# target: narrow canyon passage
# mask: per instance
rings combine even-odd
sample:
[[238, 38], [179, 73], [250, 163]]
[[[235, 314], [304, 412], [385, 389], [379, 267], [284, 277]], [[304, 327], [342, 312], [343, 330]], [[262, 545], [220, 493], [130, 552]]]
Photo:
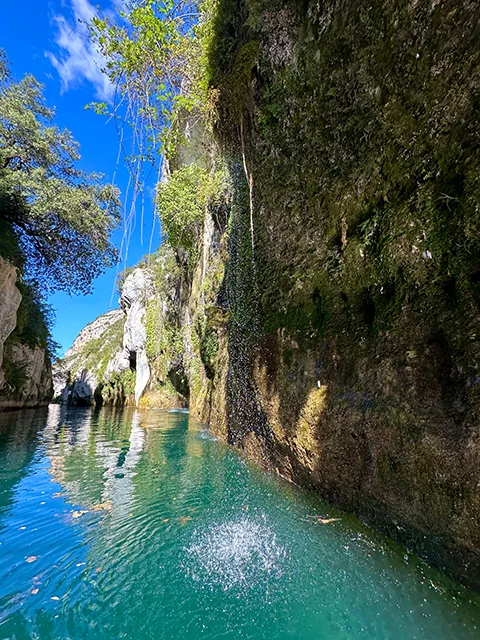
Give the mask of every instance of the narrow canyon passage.
[[146, 411], [51, 407], [47, 409], [0, 414], [0, 638], [8, 638], [207, 638], [292, 638], [449, 639], [478, 638], [480, 624], [480, 597], [443, 576], [395, 543], [299, 489], [257, 469], [193, 421], [185, 411]]

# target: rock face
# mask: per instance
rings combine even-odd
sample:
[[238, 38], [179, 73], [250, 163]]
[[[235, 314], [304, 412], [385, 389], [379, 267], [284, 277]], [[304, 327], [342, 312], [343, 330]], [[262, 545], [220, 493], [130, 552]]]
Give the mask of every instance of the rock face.
[[[122, 353], [122, 344], [124, 317], [122, 310], [118, 309], [104, 314], [88, 325], [82, 330], [66, 353], [64, 358], [56, 363], [53, 368], [54, 394], [56, 400], [76, 406], [92, 405], [95, 401], [95, 393], [102, 380], [103, 371]], [[122, 359], [116, 369], [110, 371], [120, 371], [129, 366]]]
[[136, 370], [135, 391], [135, 404], [137, 405], [150, 379], [150, 369], [146, 351], [146, 330], [144, 322], [147, 302], [154, 292], [154, 288], [152, 276], [149, 270], [138, 268], [127, 276], [121, 293], [120, 304], [126, 315], [123, 344], [125, 361], [130, 361]]
[[65, 352], [65, 359], [71, 359], [80, 355], [87, 343], [92, 340], [100, 338], [105, 332], [109, 328], [123, 317], [121, 310], [112, 310], [100, 316], [81, 331], [70, 348]]
[[5, 342], [16, 326], [17, 320], [17, 313], [22, 297], [20, 292], [16, 286], [17, 276], [17, 268], [0, 257], [0, 390], [3, 387], [5, 378], [2, 366], [4, 346]]
[[[151, 346], [147, 304], [147, 348], [152, 376], [161, 381], [177, 370], [186, 376], [191, 415], [210, 424], [219, 435], [271, 469], [369, 521], [469, 584], [480, 588], [480, 374], [480, 256], [478, 204], [480, 200], [479, 113], [476, 87], [480, 84], [477, 5], [471, 1], [342, 3], [333, 2], [231, 3], [221, 1], [210, 61], [218, 86], [212, 87], [222, 144], [229, 146], [227, 160], [232, 187], [223, 209], [208, 217], [197, 242], [194, 265], [184, 248], [178, 247], [175, 292], [162, 316], [163, 297], [155, 302], [163, 327]], [[191, 150], [170, 161], [172, 174], [180, 165], [199, 161]]]
[[480, 81], [477, 4], [468, 0], [433, 2], [306, 2], [259, 3], [250, 0], [235, 4], [221, 1], [210, 62], [218, 84], [213, 87], [222, 141], [230, 145], [233, 190], [223, 278], [217, 290], [216, 310], [205, 309], [218, 341], [207, 405], [213, 429], [263, 464], [376, 525], [469, 584], [480, 589], [480, 339], [480, 230], [477, 204], [480, 199], [478, 129], [480, 118], [476, 88]]
[[17, 325], [17, 314], [23, 297], [16, 285], [17, 279], [17, 268], [0, 257], [0, 410], [47, 405], [53, 393], [52, 382], [51, 365], [45, 349], [40, 347], [24, 343], [13, 333]]
[[[121, 290], [120, 301], [121, 308], [102, 315], [80, 332], [71, 348], [67, 351], [64, 359], [54, 364], [55, 401], [75, 405], [112, 404], [133, 404], [137, 406], [148, 387], [147, 397], [142, 399], [146, 405], [173, 407], [186, 405], [184, 400], [172, 390], [164, 388], [165, 380], [158, 385], [151, 384], [151, 368], [147, 352], [147, 339], [146, 320], [147, 308], [157, 292], [162, 299], [159, 317], [151, 317], [151, 321], [163, 323], [167, 312], [167, 304], [164, 289], [165, 282], [162, 278], [160, 284], [163, 294], [156, 290], [153, 270], [158, 266], [155, 262], [151, 268], [145, 265], [134, 269], [125, 279]], [[149, 315], [158, 310], [156, 306]]]
[[0, 399], [0, 409], [11, 409], [44, 406], [48, 404], [53, 394], [52, 373], [51, 366], [44, 349], [23, 344], [11, 343], [6, 346], [5, 355], [8, 359], [11, 366], [15, 366], [22, 373], [22, 381], [15, 390], [11, 390], [6, 396]]

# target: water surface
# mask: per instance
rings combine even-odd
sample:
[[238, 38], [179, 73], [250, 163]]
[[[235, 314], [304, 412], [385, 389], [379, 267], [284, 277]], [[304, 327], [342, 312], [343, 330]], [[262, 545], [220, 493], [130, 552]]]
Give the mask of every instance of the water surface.
[[[47, 410], [14, 412], [0, 416], [0, 638], [80, 639], [93, 638], [218, 639], [222, 638], [283, 639], [471, 639], [480, 637], [480, 599], [352, 517], [335, 510], [298, 489], [256, 469], [182, 413], [65, 409], [53, 406]], [[320, 525], [317, 518], [340, 518]]]

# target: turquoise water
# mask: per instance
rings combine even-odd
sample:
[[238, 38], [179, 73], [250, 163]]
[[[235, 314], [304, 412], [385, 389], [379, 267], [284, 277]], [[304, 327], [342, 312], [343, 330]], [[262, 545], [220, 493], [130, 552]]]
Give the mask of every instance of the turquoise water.
[[[431, 569], [403, 549], [350, 517], [316, 500], [300, 490], [256, 469], [197, 425], [190, 424], [186, 413], [91, 410], [51, 408], [47, 410], [14, 412], [0, 416], [0, 638], [80, 639], [91, 638], [219, 639], [224, 638], [281, 639], [467, 639], [480, 637], [480, 598]], [[341, 520], [320, 525], [312, 515]]]

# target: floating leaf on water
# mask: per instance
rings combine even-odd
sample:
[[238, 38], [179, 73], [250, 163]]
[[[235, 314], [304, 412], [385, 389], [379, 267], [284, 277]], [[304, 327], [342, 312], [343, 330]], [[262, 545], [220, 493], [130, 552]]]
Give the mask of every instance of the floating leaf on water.
[[341, 518], [318, 518], [317, 521], [318, 523], [323, 524], [329, 524], [333, 522], [336, 522], [341, 520]]
[[[308, 522], [314, 524], [328, 524], [343, 520], [340, 518], [325, 518], [321, 517], [314, 515], [316, 516], [307, 516], [307, 518], [301, 518], [304, 522]], [[308, 518], [315, 518], [315, 520], [314, 521], [306, 519]]]
[[52, 598], [51, 596], [51, 600], [55, 601], [59, 601], [61, 599], [57, 596], [53, 596]]
[[34, 555], [26, 557], [26, 561], [27, 563], [31, 563], [37, 560], [38, 558], [38, 556], [32, 556]]
[[35, 588], [31, 590], [31, 594], [34, 595], [36, 595], [39, 591], [39, 589], [37, 588]]
[[164, 521], [162, 522], [166, 523], [170, 520], [167, 518], [166, 518], [162, 520]]
[[72, 514], [72, 518], [78, 518], [89, 512], [88, 510], [80, 510], [78, 511], [73, 511]]

